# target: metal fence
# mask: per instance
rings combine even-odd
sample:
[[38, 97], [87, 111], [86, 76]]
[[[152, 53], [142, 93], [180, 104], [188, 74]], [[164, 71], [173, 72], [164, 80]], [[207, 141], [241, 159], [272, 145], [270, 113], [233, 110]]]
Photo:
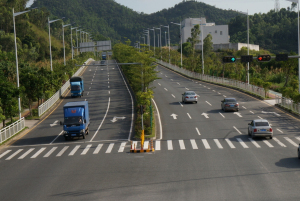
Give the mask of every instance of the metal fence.
[[281, 106], [294, 112], [300, 114], [300, 103], [294, 103], [294, 101], [292, 99], [284, 97], [278, 96], [275, 97], [276, 101], [276, 104], [281, 105]]
[[0, 130], [0, 144], [2, 143], [16, 134], [25, 128], [25, 121], [24, 117], [19, 120], [8, 126]]
[[[65, 92], [70, 86], [70, 81], [68, 80], [53, 96], [44, 103], [39, 106], [38, 111], [38, 116], [41, 116], [43, 114], [56, 103]], [[73, 76], [77, 76], [84, 70], [86, 66], [82, 65], [78, 70]], [[87, 64], [91, 61], [93, 61], [93, 59], [89, 58], [85, 63]]]
[[197, 79], [198, 79], [214, 83], [216, 83], [228, 86], [234, 87], [247, 91], [265, 98], [265, 92], [264, 88], [259, 87], [239, 81], [231, 79], [223, 78], [214, 76], [199, 74], [201, 73], [192, 72], [188, 70], [178, 67], [163, 61], [159, 60], [156, 62], [166, 67], [185, 75], [192, 78]]

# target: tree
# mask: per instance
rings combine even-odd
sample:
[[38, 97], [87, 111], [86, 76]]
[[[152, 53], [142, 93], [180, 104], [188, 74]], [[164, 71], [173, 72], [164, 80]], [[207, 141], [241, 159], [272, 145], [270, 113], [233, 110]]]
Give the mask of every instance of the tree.
[[212, 38], [211, 34], [208, 34], [206, 38], [205, 37], [203, 47], [204, 55], [206, 56], [210, 55], [211, 51], [213, 50], [213, 46], [211, 45], [213, 45]]
[[200, 32], [201, 34], [200, 27], [199, 25], [195, 25], [194, 28], [191, 29], [191, 38], [190, 36], [187, 40], [188, 43], [189, 41], [192, 47], [193, 53], [192, 51], [194, 57], [195, 51], [195, 45], [200, 42], [199, 38]]

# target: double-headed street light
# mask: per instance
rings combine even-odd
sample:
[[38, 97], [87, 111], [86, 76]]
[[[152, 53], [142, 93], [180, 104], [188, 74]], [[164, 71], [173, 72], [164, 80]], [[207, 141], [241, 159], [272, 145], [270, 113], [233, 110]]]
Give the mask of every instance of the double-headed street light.
[[[19, 90], [19, 80], [18, 63], [17, 47], [16, 36], [15, 19], [16, 16], [29, 12], [34, 9], [35, 9], [37, 8], [33, 8], [33, 9], [21, 12], [17, 12], [17, 13], [14, 12], [14, 8], [12, 9], [13, 17], [14, 33], [15, 49], [16, 65], [17, 87]], [[18, 101], [19, 117], [20, 120], [21, 118], [21, 103], [20, 96], [19, 94]]]
[[63, 31], [62, 34], [63, 38], [63, 42], [64, 56], [64, 66], [66, 66], [65, 52], [65, 48], [64, 35], [64, 27], [70, 26], [71, 24], [64, 25], [63, 21], [62, 23], [62, 27]]
[[[145, 37], [139, 37], [142, 38], [144, 39], [144, 45], [145, 45]], [[145, 46], [144, 46], [144, 50], [145, 50]]]
[[180, 36], [181, 50], [181, 67], [182, 65], [182, 39], [181, 26], [181, 22], [179, 23], [175, 23], [171, 22], [172, 24], [179, 25], [180, 27]]
[[161, 61], [162, 59], [162, 48], [161, 35], [161, 26], [163, 25], [160, 25], [159, 28], [155, 28], [160, 30], [160, 36], [159, 40], [161, 51]]

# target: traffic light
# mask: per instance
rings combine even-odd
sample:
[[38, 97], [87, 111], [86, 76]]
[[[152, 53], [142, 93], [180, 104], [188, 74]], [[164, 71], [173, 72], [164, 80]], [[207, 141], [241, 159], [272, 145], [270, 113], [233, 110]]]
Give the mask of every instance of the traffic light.
[[236, 60], [236, 58], [232, 56], [225, 56], [227, 57], [223, 57], [223, 63], [234, 63]]
[[245, 55], [241, 56], [241, 62], [252, 62], [253, 60], [253, 55]]
[[288, 54], [276, 54], [276, 61], [287, 61], [288, 59]]
[[257, 61], [262, 62], [266, 61], [270, 61], [271, 60], [271, 56], [269, 55], [260, 55], [257, 57]]

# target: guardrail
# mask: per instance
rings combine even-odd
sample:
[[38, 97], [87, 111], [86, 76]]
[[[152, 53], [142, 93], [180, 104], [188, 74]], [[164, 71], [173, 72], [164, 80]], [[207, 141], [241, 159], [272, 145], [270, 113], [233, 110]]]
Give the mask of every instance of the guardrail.
[[[39, 106], [38, 111], [38, 116], [41, 116], [43, 114], [56, 103], [65, 92], [70, 86], [70, 81], [68, 80], [55, 94], [44, 103]], [[82, 65], [73, 76], [77, 76], [84, 70], [86, 66]], [[91, 60], [92, 61], [94, 60], [90, 58], [84, 63], [88, 64]]]
[[230, 79], [213, 76], [200, 74], [201, 73], [192, 72], [188, 70], [178, 67], [163, 61], [159, 60], [156, 62], [166, 67], [192, 78], [198, 79], [214, 83], [216, 83], [229, 86], [234, 87], [253, 93], [265, 98], [265, 92], [264, 88], [259, 87], [239, 81]]
[[2, 143], [16, 134], [25, 128], [25, 121], [24, 117], [19, 120], [8, 126], [0, 130], [0, 144]]
[[300, 103], [294, 103], [294, 101], [292, 99], [284, 97], [278, 96], [276, 94], [275, 100], [276, 98], [276, 104], [277, 104], [296, 113], [299, 114], [300, 114]]

